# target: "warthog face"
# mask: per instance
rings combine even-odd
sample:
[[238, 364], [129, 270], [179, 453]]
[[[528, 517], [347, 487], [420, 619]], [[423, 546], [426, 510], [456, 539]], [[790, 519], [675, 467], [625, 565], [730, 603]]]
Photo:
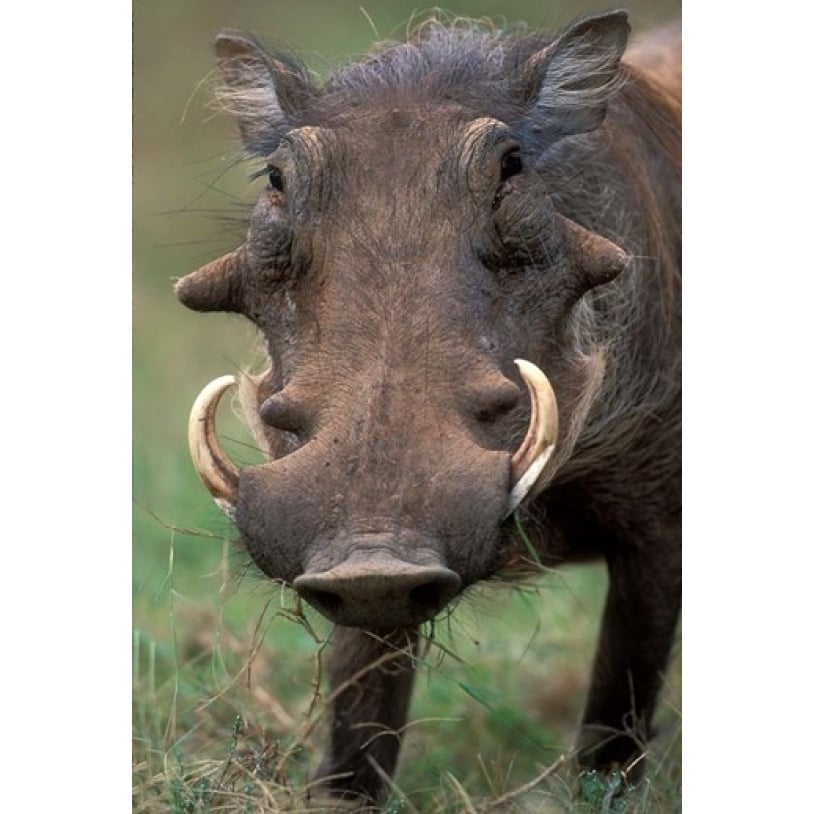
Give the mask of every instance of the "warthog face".
[[[214, 407], [230, 380], [219, 380], [202, 393], [193, 412], [189, 434], [196, 465], [212, 495], [234, 520], [251, 558], [268, 576], [288, 582], [311, 604], [339, 624], [377, 629], [418, 624], [432, 617], [467, 586], [493, 573], [509, 556], [511, 510], [554, 476], [586, 388], [567, 346], [570, 312], [587, 290], [615, 278], [627, 259], [620, 247], [562, 215], [537, 158], [562, 138], [598, 127], [628, 29], [623, 14], [593, 20], [505, 71], [501, 95], [489, 101], [449, 91], [428, 76], [425, 87], [393, 89], [373, 60], [364, 78], [349, 70], [321, 89], [242, 35], [221, 35], [216, 46], [225, 82], [224, 98], [236, 115], [249, 152], [261, 157], [267, 184], [252, 214], [245, 245], [181, 280], [176, 294], [191, 309], [237, 311], [254, 322], [265, 337], [270, 366], [243, 403], [271, 460], [239, 470], [221, 453], [214, 434]], [[564, 88], [563, 71], [588, 48], [596, 55], [571, 89]]]

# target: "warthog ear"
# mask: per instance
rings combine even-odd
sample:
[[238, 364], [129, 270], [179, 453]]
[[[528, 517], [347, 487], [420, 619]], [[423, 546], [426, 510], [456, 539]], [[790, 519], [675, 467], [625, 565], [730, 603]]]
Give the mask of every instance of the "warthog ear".
[[609, 99], [619, 86], [619, 62], [625, 50], [630, 29], [627, 12], [622, 10], [584, 19], [574, 24], [548, 46], [530, 57], [523, 69], [523, 83], [533, 108], [534, 129], [543, 133], [550, 144], [561, 137], [593, 131], [603, 122]]
[[267, 153], [277, 140], [275, 131], [288, 129], [309, 98], [315, 93], [304, 69], [288, 57], [271, 56], [252, 36], [238, 32], [223, 31], [216, 38], [214, 45], [222, 80], [217, 96], [222, 107], [237, 120], [246, 149], [259, 154]]

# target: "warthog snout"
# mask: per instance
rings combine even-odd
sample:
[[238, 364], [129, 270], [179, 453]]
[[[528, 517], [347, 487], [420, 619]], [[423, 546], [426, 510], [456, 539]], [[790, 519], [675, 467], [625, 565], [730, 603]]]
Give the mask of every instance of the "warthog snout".
[[434, 617], [459, 591], [462, 582], [457, 574], [440, 563], [420, 565], [407, 562], [383, 551], [356, 551], [341, 563], [325, 571], [308, 572], [294, 580], [293, 586], [302, 598], [335, 623], [349, 627], [385, 628], [417, 625]]

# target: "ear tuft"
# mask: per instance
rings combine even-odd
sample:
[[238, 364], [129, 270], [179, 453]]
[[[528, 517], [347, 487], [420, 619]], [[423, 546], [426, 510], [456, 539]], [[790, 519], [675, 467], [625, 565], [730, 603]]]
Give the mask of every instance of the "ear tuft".
[[214, 49], [218, 58], [224, 60], [243, 58], [247, 59], [256, 58], [261, 59], [265, 58], [265, 52], [261, 44], [252, 36], [240, 31], [222, 30], [216, 37], [214, 43]]
[[260, 43], [250, 35], [234, 31], [222, 31], [215, 39], [214, 48], [221, 74], [222, 82], [216, 97], [222, 109], [236, 118], [245, 145], [249, 151], [261, 154], [267, 153], [271, 145], [278, 140], [278, 132], [292, 127], [292, 120], [302, 109], [314, 90], [309, 81], [305, 70], [286, 57], [271, 56]]
[[536, 129], [543, 131], [547, 139], [552, 142], [565, 136], [593, 131], [604, 122], [608, 102], [620, 85], [619, 63], [626, 47], [630, 29], [627, 12], [620, 10], [578, 21], [568, 28], [559, 38], [529, 59], [523, 71], [533, 109]]

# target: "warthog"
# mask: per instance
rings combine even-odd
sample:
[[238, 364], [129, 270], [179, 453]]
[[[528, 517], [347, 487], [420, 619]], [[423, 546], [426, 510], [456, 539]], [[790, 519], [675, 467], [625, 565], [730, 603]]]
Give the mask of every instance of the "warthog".
[[287, 584], [335, 624], [328, 672], [336, 689], [329, 749], [317, 773], [332, 794], [377, 799], [383, 792], [382, 774], [394, 771], [413, 686], [418, 629], [479, 580], [528, 571], [531, 557], [512, 517], [517, 512], [543, 566], [603, 557], [610, 580], [592, 682], [577, 747], [582, 765], [603, 768], [640, 762], [681, 606], [680, 399], [680, 37], [663, 33], [626, 51], [629, 29], [625, 11], [581, 19], [557, 35], [495, 31], [475, 23], [424, 23], [403, 43], [385, 45], [317, 85], [290, 56], [265, 51], [252, 36], [226, 31], [214, 43], [223, 82], [219, 98], [236, 119], [247, 154], [259, 160], [268, 183], [254, 209], [244, 245], [178, 281], [177, 297], [192, 310], [238, 312], [256, 324], [265, 341], [270, 367], [242, 387], [243, 408], [269, 461], [238, 469], [221, 450], [214, 432], [214, 409], [233, 377], [218, 379], [201, 392], [190, 418], [190, 446], [197, 470], [259, 570]]

